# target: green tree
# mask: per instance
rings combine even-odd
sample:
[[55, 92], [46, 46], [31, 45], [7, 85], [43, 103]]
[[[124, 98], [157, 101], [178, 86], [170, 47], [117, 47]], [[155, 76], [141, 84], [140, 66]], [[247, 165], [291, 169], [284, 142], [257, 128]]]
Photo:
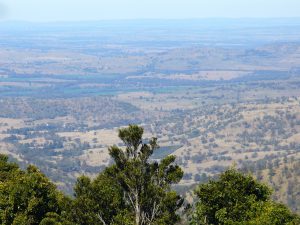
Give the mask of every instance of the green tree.
[[73, 201], [70, 213], [68, 218], [76, 224], [84, 225], [95, 224], [113, 224], [121, 218], [128, 214], [126, 212], [126, 207], [123, 200], [122, 191], [120, 187], [108, 174], [111, 168], [107, 167], [103, 172], [98, 175], [96, 179], [92, 181], [89, 177], [83, 176], [79, 177], [75, 186], [74, 190], [75, 194], [75, 198]]
[[45, 218], [47, 213], [51, 212], [60, 214], [61, 212], [60, 201], [64, 201], [64, 196], [56, 190], [55, 185], [50, 182], [35, 166], [29, 166], [26, 171], [21, 171], [16, 164], [8, 162], [8, 157], [0, 155], [0, 160], [0, 213], [0, 224], [38, 224]]
[[119, 136], [125, 145], [122, 149], [116, 146], [109, 147], [109, 152], [115, 163], [100, 173], [96, 179], [92, 181], [86, 177], [79, 178], [75, 187], [75, 198], [73, 204], [73, 220], [77, 224], [124, 224], [128, 225], [161, 224], [173, 224], [179, 220], [177, 210], [183, 205], [183, 199], [173, 191], [171, 189], [171, 185], [177, 183], [181, 180], [183, 173], [179, 166], [175, 165], [175, 156], [169, 156], [158, 162], [150, 159], [153, 152], [159, 148], [156, 137], [147, 141], [142, 139], [143, 133], [143, 128], [135, 125], [130, 126], [119, 130]]
[[239, 172], [235, 169], [229, 169], [220, 175], [219, 180], [209, 181], [208, 183], [199, 185], [195, 191], [198, 201], [196, 204], [191, 224], [220, 224], [237, 225], [272, 224], [276, 225], [291, 224], [299, 220], [297, 216], [291, 213], [289, 209], [283, 205], [274, 202], [270, 200], [271, 191], [269, 187], [256, 181], [251, 175], [245, 175]]
[[110, 172], [111, 177], [119, 184], [122, 189], [125, 203], [128, 205], [134, 216], [135, 225], [150, 224], [173, 224], [179, 220], [179, 216], [175, 213], [183, 205], [183, 199], [173, 191], [171, 189], [171, 185], [179, 182], [183, 176], [183, 172], [179, 166], [175, 164], [175, 156], [168, 156], [159, 162], [150, 159], [153, 152], [159, 148], [156, 138], [151, 138], [148, 142], [142, 140], [143, 132], [143, 128], [135, 125], [130, 126], [119, 130], [119, 137], [125, 145], [125, 150], [116, 146], [109, 147], [109, 152], [115, 163]]
[[1, 154], [0, 155], [0, 182], [2, 183], [7, 181], [13, 178], [16, 171], [19, 171], [19, 168], [17, 164], [15, 163], [9, 163], [8, 160], [8, 156]]
[[292, 213], [285, 205], [271, 201], [261, 203], [257, 203], [253, 205], [252, 210], [249, 210], [250, 217], [253, 217], [248, 222], [244, 223], [239, 223], [242, 225], [242, 224], [253, 225], [296, 225], [300, 224], [300, 219], [297, 215]]

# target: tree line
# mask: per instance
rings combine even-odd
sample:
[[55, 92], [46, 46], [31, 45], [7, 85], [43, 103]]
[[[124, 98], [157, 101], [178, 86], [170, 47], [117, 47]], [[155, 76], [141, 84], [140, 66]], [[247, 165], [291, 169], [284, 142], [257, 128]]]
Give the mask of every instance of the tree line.
[[174, 156], [168, 156], [158, 161], [150, 158], [159, 147], [157, 138], [143, 139], [143, 128], [136, 125], [129, 125], [129, 127], [119, 129], [119, 136], [125, 147], [112, 146], [108, 149], [114, 163], [99, 173], [95, 179], [84, 176], [79, 177], [74, 187], [74, 196], [67, 196], [60, 192], [56, 187], [37, 167], [30, 165], [23, 171], [16, 163], [10, 162], [7, 156], [0, 154], [0, 223], [4, 225], [98, 225], [153, 225], [168, 225], [179, 224], [202, 225], [220, 224], [233, 225], [258, 225], [262, 224], [279, 225], [295, 225], [300, 224], [300, 219], [298, 215], [294, 214], [284, 205], [271, 200], [271, 188], [255, 180], [251, 175], [243, 174], [233, 168], [227, 170], [216, 179], [198, 185], [194, 191], [195, 195], [195, 204], [186, 204], [186, 200], [173, 189], [174, 185], [179, 183], [184, 174], [182, 170], [176, 163]]

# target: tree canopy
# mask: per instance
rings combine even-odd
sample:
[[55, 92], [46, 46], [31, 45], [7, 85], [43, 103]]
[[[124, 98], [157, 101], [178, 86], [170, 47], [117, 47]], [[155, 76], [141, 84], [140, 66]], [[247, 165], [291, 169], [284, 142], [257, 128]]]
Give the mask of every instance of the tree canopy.
[[[106, 168], [93, 179], [86, 176], [80, 176], [74, 187], [74, 196], [71, 198], [58, 191], [55, 185], [42, 173], [35, 166], [29, 165], [26, 170], [21, 170], [16, 163], [9, 162], [8, 157], [0, 154], [0, 223], [4, 225], [21, 225], [25, 224], [32, 225], [109, 225], [171, 225], [181, 222], [183, 215], [183, 199], [172, 187], [180, 182], [184, 172], [175, 162], [175, 156], [168, 156], [160, 160], [151, 159], [152, 154], [159, 149], [156, 138], [143, 139], [143, 128], [135, 125], [130, 126], [119, 130], [119, 136], [123, 143], [122, 147], [111, 146], [108, 150], [113, 160], [112, 164]], [[250, 175], [246, 175], [232, 168], [220, 174], [218, 179], [211, 180], [198, 186], [195, 191], [196, 197], [196, 204], [190, 210], [192, 211], [189, 223], [193, 225], [212, 225], [216, 224], [225, 225], [295, 225], [300, 224], [299, 216], [294, 214], [284, 205], [271, 200], [271, 191], [268, 186], [257, 181]]]
[[258, 182], [250, 175], [244, 175], [233, 168], [223, 172], [217, 180], [212, 180], [207, 183], [199, 185], [195, 191], [198, 201], [196, 204], [195, 211], [193, 215], [192, 224], [238, 224], [242, 225], [247, 224], [271, 224], [275, 225], [292, 224], [297, 224], [300, 222], [299, 217], [295, 215], [284, 205], [276, 203], [271, 200], [271, 189], [266, 185]]
[[61, 214], [62, 210], [62, 203], [65, 197], [57, 190], [55, 185], [34, 166], [29, 165], [26, 171], [22, 171], [15, 163], [8, 162], [8, 157], [1, 155], [0, 158], [0, 224], [40, 224], [41, 221], [46, 218], [48, 213]]
[[107, 168], [93, 181], [86, 177], [79, 178], [75, 187], [75, 211], [78, 219], [77, 223], [82, 224], [123, 224], [125, 220], [129, 224], [135, 224], [139, 225], [148, 224], [174, 224], [180, 219], [176, 211], [183, 205], [183, 200], [176, 192], [171, 190], [171, 185], [178, 183], [183, 176], [183, 172], [180, 167], [176, 165], [174, 156], [169, 156], [163, 159], [159, 162], [155, 161], [150, 158], [154, 151], [159, 148], [156, 137], [149, 140], [143, 140], [143, 128], [135, 125], [130, 126], [119, 130], [119, 136], [124, 144], [124, 148], [113, 146], [109, 148], [109, 152], [115, 163]]

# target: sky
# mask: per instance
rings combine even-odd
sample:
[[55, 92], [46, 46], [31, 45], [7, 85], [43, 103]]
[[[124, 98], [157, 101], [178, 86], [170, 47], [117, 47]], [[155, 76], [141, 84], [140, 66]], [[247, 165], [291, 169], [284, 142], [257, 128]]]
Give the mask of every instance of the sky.
[[0, 20], [4, 20], [42, 22], [67, 21], [84, 21], [132, 19], [182, 19], [205, 18], [245, 18], [292, 17], [300, 17], [300, 0], [0, 0]]

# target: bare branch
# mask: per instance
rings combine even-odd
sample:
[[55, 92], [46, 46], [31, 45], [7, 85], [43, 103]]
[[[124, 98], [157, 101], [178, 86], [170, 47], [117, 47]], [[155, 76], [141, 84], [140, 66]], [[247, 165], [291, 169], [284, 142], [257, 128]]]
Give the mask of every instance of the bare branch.
[[106, 223], [100, 214], [98, 213], [97, 215], [99, 220], [104, 224], [102, 225], [106, 225]]

